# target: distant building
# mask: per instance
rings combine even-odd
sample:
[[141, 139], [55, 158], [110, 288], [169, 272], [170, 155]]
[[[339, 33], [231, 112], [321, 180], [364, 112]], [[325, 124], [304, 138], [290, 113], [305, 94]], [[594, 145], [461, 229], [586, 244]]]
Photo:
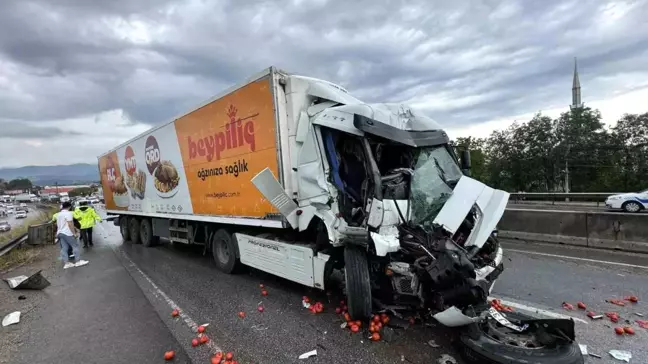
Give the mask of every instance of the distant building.
[[54, 194], [67, 193], [74, 189], [79, 188], [89, 188], [92, 186], [88, 185], [77, 185], [73, 186], [46, 186], [42, 189], [41, 193], [46, 194]]

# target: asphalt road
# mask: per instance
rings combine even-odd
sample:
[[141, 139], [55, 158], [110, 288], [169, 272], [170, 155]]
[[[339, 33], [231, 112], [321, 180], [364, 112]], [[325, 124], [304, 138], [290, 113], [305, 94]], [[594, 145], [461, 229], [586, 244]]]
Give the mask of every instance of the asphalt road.
[[[319, 356], [308, 360], [313, 363], [345, 362], [374, 363], [430, 363], [447, 353], [463, 363], [453, 345], [455, 333], [443, 327], [430, 327], [419, 324], [405, 329], [396, 329], [390, 342], [372, 343], [360, 334], [353, 335], [339, 326], [342, 321], [334, 312], [338, 299], [256, 270], [236, 275], [224, 275], [216, 269], [210, 256], [203, 256], [200, 248], [165, 244], [152, 248], [122, 242], [117, 228], [107, 221], [95, 230], [100, 243], [112, 246], [155, 309], [194, 362], [205, 362], [214, 347], [233, 352], [245, 363], [302, 362], [296, 356], [316, 348]], [[648, 319], [648, 307], [642, 302], [624, 307], [608, 304], [604, 300], [632, 294], [648, 299], [648, 256], [611, 252], [596, 252], [555, 246], [525, 245], [517, 243], [506, 243], [507, 268], [495, 285], [493, 296], [502, 299], [517, 310], [548, 315], [566, 315], [576, 318], [577, 339], [602, 359], [587, 357], [585, 363], [615, 363], [607, 351], [614, 349], [632, 351], [632, 362], [648, 362], [648, 347], [643, 345], [648, 337], [648, 331], [633, 323], [637, 319]], [[595, 312], [617, 311], [635, 328], [636, 336], [617, 337], [608, 319], [592, 321], [587, 318], [584, 311], [566, 311], [560, 307], [563, 301], [574, 303], [583, 300]], [[213, 344], [211, 349], [193, 349], [190, 344], [192, 336], [189, 324], [180, 325], [168, 316], [173, 305], [177, 305], [194, 324], [210, 323], [209, 332]], [[326, 312], [315, 316], [302, 307], [300, 298], [305, 295], [324, 302]], [[259, 284], [264, 284], [270, 293], [261, 297]], [[433, 339], [441, 348], [433, 348], [426, 344]], [[236, 316], [241, 310], [247, 314], [245, 320]], [[260, 303], [265, 309], [262, 314], [256, 310]], [[635, 316], [635, 312], [644, 313], [647, 317]]]

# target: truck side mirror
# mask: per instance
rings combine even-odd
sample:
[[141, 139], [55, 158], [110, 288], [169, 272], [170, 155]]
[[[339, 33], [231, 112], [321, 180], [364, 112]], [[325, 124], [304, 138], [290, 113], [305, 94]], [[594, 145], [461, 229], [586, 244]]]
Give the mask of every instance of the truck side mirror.
[[462, 171], [467, 175], [470, 175], [471, 163], [470, 154], [469, 150], [465, 149], [460, 151], [460, 162]]

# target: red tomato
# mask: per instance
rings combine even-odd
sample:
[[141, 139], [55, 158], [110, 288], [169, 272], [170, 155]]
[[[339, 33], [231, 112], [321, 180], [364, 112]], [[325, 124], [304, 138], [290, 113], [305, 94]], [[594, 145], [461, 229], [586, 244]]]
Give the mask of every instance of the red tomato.
[[616, 334], [619, 335], [623, 335], [624, 333], [624, 329], [620, 327], [617, 327], [614, 329]]
[[386, 325], [390, 320], [388, 316], [386, 316], [382, 317], [382, 320], [381, 320], [384, 325]]
[[198, 333], [204, 333], [206, 329], [205, 326], [199, 326], [197, 329]]
[[195, 347], [199, 345], [199, 340], [197, 338], [193, 338], [191, 343], [193, 347]]
[[179, 315], [179, 311], [176, 309], [174, 309], [171, 314], [173, 317], [177, 317]]
[[204, 335], [200, 337], [200, 343], [203, 344], [207, 343], [209, 340], [209, 338], [205, 335]]
[[233, 353], [231, 352], [229, 352], [225, 354], [225, 359], [228, 360], [232, 360], [233, 358]]
[[262, 296], [267, 296], [268, 294], [269, 293], [265, 290], [262, 290], [261, 292]]
[[259, 284], [259, 286], [262, 290], [264, 287], [264, 285], [263, 284]]
[[222, 359], [222, 356], [218, 356], [216, 355], [211, 358], [211, 364], [220, 364]]
[[311, 302], [310, 301], [309, 297], [305, 296], [303, 296], [303, 301], [307, 303]]
[[357, 320], [353, 323], [360, 328], [361, 326], [362, 328], [362, 322], [359, 320]]
[[258, 310], [259, 312], [263, 312], [264, 310], [263, 306], [258, 306]]
[[584, 310], [586, 309], [586, 305], [582, 302], [578, 302], [577, 305], [578, 308]]
[[347, 305], [343, 305], [342, 308], [343, 311], [348, 311], [348, 309]]
[[165, 351], [164, 358], [166, 360], [172, 360], [175, 356], [175, 352], [173, 351], [167, 351], [166, 353]]
[[351, 331], [355, 333], [359, 332], [360, 328], [356, 325], [354, 324], [352, 325], [351, 326]]
[[338, 306], [335, 310], [336, 314], [340, 314], [342, 311], [343, 310], [339, 307]]
[[631, 327], [624, 327], [623, 329], [625, 333], [626, 333], [630, 335], [634, 335], [635, 333], [634, 329]]
[[351, 321], [351, 318], [349, 314], [347, 313], [345, 313], [344, 316], [344, 318], [347, 322]]
[[379, 341], [381, 338], [380, 334], [376, 332], [371, 335], [371, 340], [374, 341]]
[[238, 313], [238, 316], [243, 319], [243, 317], [244, 319], [246, 315], [245, 312], [242, 311]]

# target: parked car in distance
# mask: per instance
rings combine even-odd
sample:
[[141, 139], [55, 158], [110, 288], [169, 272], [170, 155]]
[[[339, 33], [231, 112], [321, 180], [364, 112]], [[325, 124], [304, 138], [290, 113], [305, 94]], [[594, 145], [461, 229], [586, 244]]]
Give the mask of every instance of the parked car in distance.
[[612, 210], [622, 210], [628, 212], [640, 212], [648, 208], [648, 189], [638, 192], [634, 192], [612, 195], [608, 197], [605, 202], [606, 208]]
[[9, 214], [14, 214], [15, 212], [15, 211], [13, 207], [9, 208], [9, 207], [6, 209], [6, 213]]
[[20, 207], [25, 207], [28, 205], [25, 203], [20, 203]]
[[7, 232], [11, 230], [11, 226], [8, 222], [4, 221], [0, 221], [0, 232]]
[[27, 217], [27, 213], [24, 211], [18, 211], [15, 213], [15, 217], [16, 219], [25, 218]]

